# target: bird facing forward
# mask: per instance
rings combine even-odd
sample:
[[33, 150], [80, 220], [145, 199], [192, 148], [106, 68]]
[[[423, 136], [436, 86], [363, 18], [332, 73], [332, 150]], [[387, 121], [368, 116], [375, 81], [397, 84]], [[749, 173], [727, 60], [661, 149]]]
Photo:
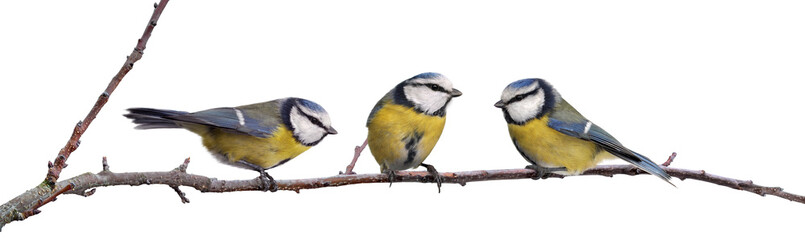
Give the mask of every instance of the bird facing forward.
[[382, 172], [389, 174], [389, 182], [393, 180], [395, 171], [415, 168], [421, 166], [425, 167], [432, 176], [440, 191], [442, 180], [434, 166], [422, 163], [433, 149], [441, 135], [446, 121], [446, 107], [453, 98], [463, 95], [458, 89], [454, 89], [451, 81], [439, 73], [422, 73], [400, 83], [380, 99], [374, 107], [369, 115], [366, 126], [368, 127], [368, 145]]

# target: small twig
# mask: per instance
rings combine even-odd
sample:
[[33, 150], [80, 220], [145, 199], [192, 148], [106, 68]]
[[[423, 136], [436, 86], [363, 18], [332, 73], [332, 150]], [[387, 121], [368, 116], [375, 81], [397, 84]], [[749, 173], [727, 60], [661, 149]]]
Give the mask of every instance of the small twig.
[[102, 170], [103, 172], [107, 172], [111, 170], [110, 169], [108, 163], [107, 158], [105, 155], [102, 159]]
[[142, 53], [145, 49], [147, 43], [151, 36], [151, 34], [156, 25], [158, 20], [167, 4], [168, 0], [161, 0], [160, 3], [155, 3], [154, 6], [155, 9], [145, 30], [140, 39], [138, 39], [138, 43], [134, 49]]
[[368, 137], [361, 146], [356, 146], [354, 151], [354, 156], [351, 162], [346, 168], [345, 172], [339, 172], [339, 174], [353, 175], [356, 174], [353, 170], [357, 161], [357, 160], [362, 152], [364, 150], [368, 143]]
[[[184, 203], [189, 203], [190, 201], [186, 196], [186, 194], [180, 190], [178, 185], [169, 185], [179, 196], [183, 204]], [[190, 158], [186, 158], [182, 164], [173, 170], [173, 171], [177, 171], [183, 173], [185, 173], [190, 161]]]
[[174, 171], [178, 171], [181, 172], [186, 173], [186, 171], [188, 167], [190, 160], [190, 158], [189, 157], [184, 160], [184, 161], [181, 165], [174, 169]]
[[669, 167], [670, 165], [673, 161], [677, 155], [677, 153], [676, 152], [672, 152], [672, 154], [668, 157], [667, 161], [662, 164], [661, 165], [665, 167]]
[[183, 204], [184, 203], [190, 203], [190, 200], [187, 198], [185, 193], [180, 190], [178, 186], [174, 185], [170, 185], [170, 186], [179, 196]]

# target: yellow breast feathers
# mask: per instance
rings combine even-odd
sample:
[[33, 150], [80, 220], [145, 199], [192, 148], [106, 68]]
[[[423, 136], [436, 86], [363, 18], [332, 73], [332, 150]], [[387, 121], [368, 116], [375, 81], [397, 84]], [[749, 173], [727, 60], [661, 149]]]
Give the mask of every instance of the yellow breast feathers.
[[369, 131], [368, 139], [371, 152], [381, 167], [381, 171], [390, 170], [403, 170], [419, 166], [430, 153], [439, 139], [445, 124], [445, 117], [433, 116], [417, 112], [413, 108], [395, 104], [387, 103], [384, 107], [378, 110], [368, 125]]
[[563, 167], [567, 168], [569, 174], [579, 174], [585, 170], [593, 167], [606, 158], [611, 158], [611, 155], [604, 151], [602, 151], [592, 142], [576, 138], [566, 135], [551, 128], [547, 125], [548, 117], [544, 117], [540, 119], [534, 119], [523, 125], [508, 124], [509, 131], [519, 151], [525, 155], [529, 159], [544, 167]]
[[226, 157], [229, 161], [234, 162], [241, 160], [257, 165], [264, 168], [270, 168], [280, 164], [284, 160], [288, 160], [297, 156], [310, 148], [300, 143], [293, 137], [293, 133], [283, 126], [281, 126], [274, 131], [273, 135], [267, 138], [261, 138], [249, 135], [228, 132], [215, 128], [211, 129], [207, 134], [201, 134], [204, 146], [214, 153], [220, 153]]

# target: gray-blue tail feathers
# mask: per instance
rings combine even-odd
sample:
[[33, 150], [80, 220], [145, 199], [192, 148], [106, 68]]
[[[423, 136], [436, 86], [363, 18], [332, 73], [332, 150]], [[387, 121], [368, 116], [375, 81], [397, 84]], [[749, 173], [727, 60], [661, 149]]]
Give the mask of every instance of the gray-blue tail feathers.
[[642, 170], [660, 178], [670, 184], [676, 186], [670, 182], [671, 176], [661, 167], [646, 157], [642, 155], [632, 151], [633, 155], [637, 157], [637, 160], [627, 156], [618, 156], [630, 163], [634, 165]]
[[132, 119], [135, 124], [137, 124], [136, 129], [144, 129], [167, 128], [180, 128], [181, 126], [176, 123], [176, 121], [170, 119], [171, 117], [189, 114], [188, 112], [169, 110], [146, 108], [130, 108], [128, 114], [124, 114], [125, 117]]

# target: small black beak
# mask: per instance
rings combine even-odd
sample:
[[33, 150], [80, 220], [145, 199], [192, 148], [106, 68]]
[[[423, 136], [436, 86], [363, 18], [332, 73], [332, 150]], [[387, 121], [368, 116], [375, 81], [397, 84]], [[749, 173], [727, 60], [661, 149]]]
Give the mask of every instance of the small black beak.
[[334, 135], [338, 133], [331, 125], [327, 130], [328, 135], [329, 134], [333, 134]]
[[497, 102], [493, 105], [498, 108], [502, 108], [505, 107], [506, 103], [501, 100]]
[[457, 89], [454, 88], [453, 90], [452, 88], [452, 92], [450, 92], [451, 97], [457, 97], [462, 95], [463, 93]]

